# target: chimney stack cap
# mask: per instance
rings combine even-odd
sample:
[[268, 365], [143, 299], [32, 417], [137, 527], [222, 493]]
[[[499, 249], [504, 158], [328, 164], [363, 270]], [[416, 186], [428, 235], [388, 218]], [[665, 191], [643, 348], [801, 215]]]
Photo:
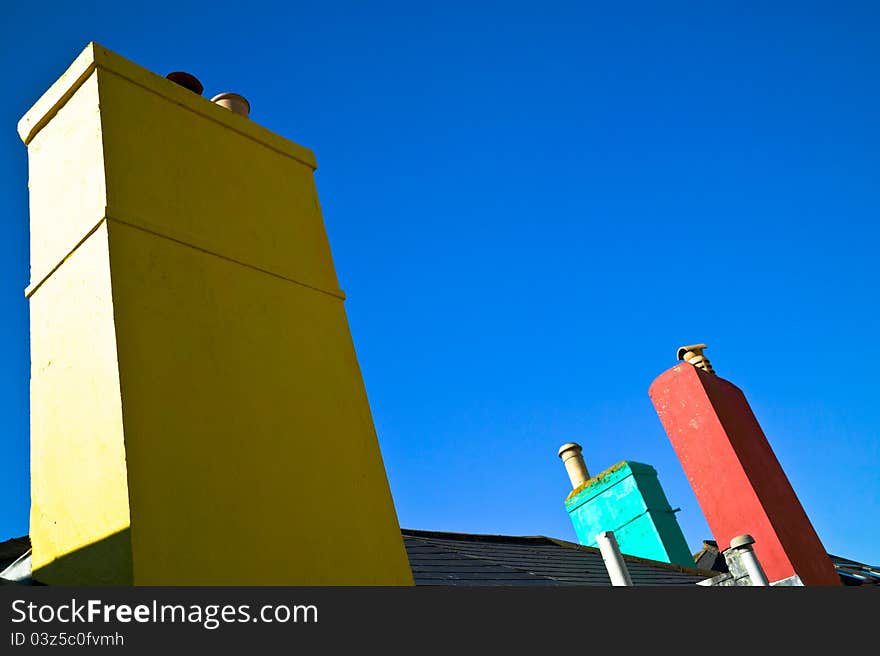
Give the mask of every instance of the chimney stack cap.
[[736, 549], [748, 546], [755, 543], [754, 537], [748, 534], [744, 534], [733, 538], [730, 543], [730, 549]]

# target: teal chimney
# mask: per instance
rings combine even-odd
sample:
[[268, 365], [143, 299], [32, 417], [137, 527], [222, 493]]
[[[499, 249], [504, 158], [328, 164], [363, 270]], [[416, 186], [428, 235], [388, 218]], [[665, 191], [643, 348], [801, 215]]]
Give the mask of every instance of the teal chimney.
[[566, 466], [573, 488], [564, 502], [580, 544], [597, 548], [596, 536], [605, 531], [613, 531], [623, 554], [694, 568], [694, 561], [674, 514], [659, 482], [656, 471], [652, 466], [630, 461], [623, 461], [593, 477], [589, 477], [581, 453], [581, 447], [573, 442], [560, 447], [559, 454]]

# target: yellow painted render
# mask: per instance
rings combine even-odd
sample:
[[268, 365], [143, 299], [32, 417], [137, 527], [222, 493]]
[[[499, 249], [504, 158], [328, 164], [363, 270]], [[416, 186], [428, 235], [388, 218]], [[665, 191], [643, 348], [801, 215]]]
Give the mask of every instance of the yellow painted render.
[[[32, 243], [36, 244], [30, 287], [33, 363], [34, 477], [32, 527], [37, 580], [43, 563], [56, 562], [52, 575], [68, 575], [82, 554], [129, 551], [128, 568], [135, 584], [412, 585], [412, 579], [346, 317], [313, 180], [314, 156], [303, 148], [92, 43], [18, 125], [31, 160]], [[62, 379], [38, 363], [51, 357], [79, 362]], [[110, 564], [116, 577], [124, 575], [125, 558]]]
[[[221, 579], [230, 584], [382, 584], [406, 562], [367, 402], [341, 300], [131, 226], [110, 221], [110, 239], [126, 437], [130, 483], [135, 580], [161, 584], [212, 584]], [[182, 553], [181, 544], [199, 547]]]
[[30, 254], [31, 286], [39, 284], [95, 225], [103, 217], [106, 198], [102, 136], [99, 110], [98, 77], [96, 71], [92, 71], [65, 104], [59, 108], [52, 121], [33, 137], [28, 146], [30, 219]]
[[[296, 152], [282, 152], [249, 138], [229, 127], [228, 122], [247, 125], [252, 122], [189, 92], [200, 103], [199, 112], [193, 111], [112, 71], [100, 78], [105, 158], [107, 162], [108, 215], [247, 264], [341, 296], [313, 180], [313, 168], [295, 157]], [[178, 86], [162, 78], [157, 78], [155, 87]], [[214, 121], [215, 112], [226, 122]]]
[[30, 535], [33, 551], [33, 566], [39, 581], [51, 584], [75, 584], [83, 581], [106, 584], [128, 584], [132, 582], [130, 549], [111, 541], [97, 548], [91, 546], [129, 528], [129, 507], [123, 422], [116, 355], [107, 230], [104, 223], [32, 297], [30, 302], [31, 346], [31, 506]]

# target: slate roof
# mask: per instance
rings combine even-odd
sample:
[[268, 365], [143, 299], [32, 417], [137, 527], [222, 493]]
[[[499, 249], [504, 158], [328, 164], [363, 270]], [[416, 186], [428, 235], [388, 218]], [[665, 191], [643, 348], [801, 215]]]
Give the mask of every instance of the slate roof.
[[880, 567], [875, 566], [871, 566], [830, 554], [829, 555], [844, 585], [873, 585], [880, 586]]
[[[416, 585], [435, 586], [609, 586], [610, 582], [599, 549], [542, 536], [525, 537], [469, 534], [401, 529]], [[634, 586], [690, 586], [726, 570], [726, 565], [714, 541], [705, 541], [703, 550], [696, 555], [697, 567], [692, 569], [624, 555]], [[880, 585], [880, 568], [830, 555], [843, 583], [847, 585]], [[24, 556], [29, 555], [30, 543], [28, 536], [0, 542], [0, 572]], [[28, 578], [17, 582], [31, 585], [38, 583]], [[0, 579], [0, 584], [12, 582]]]
[[17, 538], [13, 538], [0, 543], [0, 572], [17, 560], [20, 556], [28, 551], [31, 548], [29, 536], [28, 535]]
[[[828, 554], [843, 584], [848, 586], [861, 585], [875, 585], [880, 586], [880, 567], [872, 566], [830, 554]], [[694, 556], [697, 568], [711, 569], [717, 572], [726, 573], [728, 569], [725, 559], [719, 550], [716, 542], [712, 540], [706, 540], [703, 544], [703, 548]]]
[[[599, 549], [541, 536], [523, 537], [449, 533], [403, 529], [404, 542], [416, 584], [440, 586], [610, 586], [610, 581]], [[627, 567], [635, 586], [691, 586], [702, 580], [715, 576], [717, 572], [687, 568], [633, 557], [625, 556]]]

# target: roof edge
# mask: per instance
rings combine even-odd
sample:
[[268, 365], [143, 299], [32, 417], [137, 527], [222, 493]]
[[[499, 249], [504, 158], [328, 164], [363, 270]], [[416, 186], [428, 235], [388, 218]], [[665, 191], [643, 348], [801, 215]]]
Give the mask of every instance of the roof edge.
[[491, 534], [475, 534], [458, 532], [438, 531], [401, 528], [401, 533], [406, 536], [445, 539], [452, 539], [469, 541], [474, 542], [499, 542], [538, 543], [551, 544], [555, 542], [554, 540], [545, 536], [515, 536]]

